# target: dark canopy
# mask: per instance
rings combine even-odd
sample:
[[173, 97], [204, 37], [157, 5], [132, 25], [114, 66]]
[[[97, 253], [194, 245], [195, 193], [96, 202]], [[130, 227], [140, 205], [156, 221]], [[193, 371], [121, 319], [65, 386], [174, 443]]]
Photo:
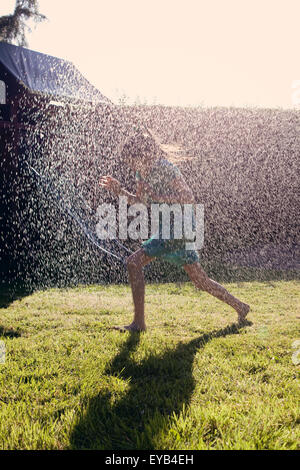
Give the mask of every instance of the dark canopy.
[[99, 103], [101, 102], [110, 103], [110, 101], [104, 96], [92, 85], [87, 81], [71, 62], [31, 50], [22, 47], [0, 42], [0, 62], [15, 78], [32, 91], [50, 95], [57, 98], [71, 98], [83, 101]]

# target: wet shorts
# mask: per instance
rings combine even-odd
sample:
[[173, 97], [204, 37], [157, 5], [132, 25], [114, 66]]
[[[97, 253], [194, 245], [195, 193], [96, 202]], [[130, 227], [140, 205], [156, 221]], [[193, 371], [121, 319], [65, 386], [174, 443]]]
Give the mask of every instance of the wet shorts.
[[159, 235], [154, 235], [149, 239], [143, 242], [142, 245], [143, 250], [147, 256], [152, 257], [156, 257], [165, 260], [174, 264], [178, 266], [178, 267], [182, 267], [187, 264], [192, 264], [199, 261], [199, 256], [197, 250], [186, 250], [186, 243], [191, 241], [184, 238], [180, 239], [176, 239], [172, 238], [172, 228], [171, 231], [171, 235], [170, 239], [162, 239], [161, 223], [160, 225], [159, 230]]

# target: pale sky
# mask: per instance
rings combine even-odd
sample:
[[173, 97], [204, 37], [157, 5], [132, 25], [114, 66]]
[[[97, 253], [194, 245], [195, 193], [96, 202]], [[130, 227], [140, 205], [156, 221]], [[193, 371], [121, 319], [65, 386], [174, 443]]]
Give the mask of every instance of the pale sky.
[[[300, 0], [70, 0], [40, 0], [40, 11], [48, 17], [48, 21], [40, 24], [28, 37], [29, 47], [35, 50], [70, 60], [75, 63], [88, 80], [104, 94], [115, 101], [124, 93], [133, 102], [139, 97], [142, 102], [173, 105], [236, 106], [277, 107], [288, 108], [294, 107], [292, 83], [300, 83]], [[0, 15], [12, 12], [15, 0], [1, 0]]]

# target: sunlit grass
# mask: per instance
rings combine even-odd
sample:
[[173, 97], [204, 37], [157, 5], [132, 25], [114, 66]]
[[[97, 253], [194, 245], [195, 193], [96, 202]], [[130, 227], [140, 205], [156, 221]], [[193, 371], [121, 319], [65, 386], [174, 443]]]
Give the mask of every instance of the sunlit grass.
[[126, 324], [132, 317], [132, 300], [129, 286], [94, 286], [39, 291], [9, 302], [0, 311], [0, 338], [6, 346], [6, 362], [0, 365], [0, 449], [57, 449], [80, 448], [115, 449], [296, 449], [299, 442], [299, 367], [292, 362], [293, 342], [300, 338], [299, 329], [300, 308], [299, 295], [299, 281], [254, 281], [226, 284], [230, 292], [252, 305], [248, 320], [253, 322], [239, 329], [236, 324], [236, 314], [231, 308], [203, 292], [196, 291], [190, 284], [150, 284], [146, 290], [146, 306], [148, 330], [145, 334], [122, 334], [109, 327]]

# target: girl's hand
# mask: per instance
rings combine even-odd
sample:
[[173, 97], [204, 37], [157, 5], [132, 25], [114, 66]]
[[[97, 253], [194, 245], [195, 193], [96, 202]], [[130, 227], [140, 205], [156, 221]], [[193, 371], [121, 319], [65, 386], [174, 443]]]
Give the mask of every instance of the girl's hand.
[[119, 195], [121, 190], [121, 183], [116, 179], [110, 176], [104, 176], [100, 178], [100, 183], [99, 181], [100, 186], [104, 187], [104, 188], [109, 190], [109, 191], [114, 193], [115, 195]]

